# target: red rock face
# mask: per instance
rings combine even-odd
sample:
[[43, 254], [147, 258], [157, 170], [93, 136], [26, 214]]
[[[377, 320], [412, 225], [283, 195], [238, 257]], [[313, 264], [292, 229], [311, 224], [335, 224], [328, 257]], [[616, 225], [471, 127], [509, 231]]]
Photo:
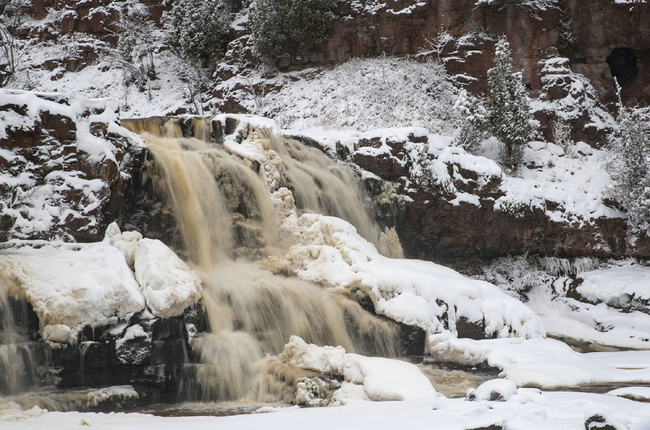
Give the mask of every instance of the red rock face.
[[[457, 39], [470, 33], [489, 35], [476, 41], [475, 46], [446, 47], [442, 57], [453, 57], [465, 61], [451, 60], [447, 62], [451, 73], [465, 73], [479, 79], [471, 88], [475, 92], [484, 91], [486, 71], [493, 66], [492, 61], [493, 44], [489, 40], [505, 33], [511, 45], [515, 69], [522, 72], [524, 83], [528, 84], [533, 96], [542, 88], [539, 80], [540, 60], [557, 56], [559, 10], [542, 11], [537, 18], [519, 7], [475, 6], [475, 0], [430, 0], [421, 2], [405, 1], [390, 2], [373, 14], [363, 10], [354, 10], [348, 2], [340, 4], [338, 12], [342, 18], [335, 23], [333, 35], [328, 42], [318, 49], [308, 52], [295, 52], [278, 60], [277, 65], [285, 69], [298, 69], [311, 66], [336, 64], [354, 56], [415, 55], [431, 49], [429, 42], [443, 29]], [[576, 39], [572, 70], [589, 78], [605, 103], [613, 102], [615, 96], [613, 75], [606, 60], [616, 48], [628, 48], [634, 56], [638, 70], [636, 77], [623, 86], [624, 102], [650, 104], [650, 8], [650, 4], [616, 4], [611, 0], [595, 0], [587, 1], [567, 0], [566, 7], [571, 18]]]
[[[433, 180], [422, 184], [404, 183], [403, 178], [409, 176], [413, 163], [404, 147], [417, 141], [410, 136], [408, 141], [385, 140], [390, 150], [379, 155], [368, 156], [358, 152], [351, 153], [351, 161], [382, 178], [395, 184], [398, 193], [409, 198], [395, 204], [395, 208], [380, 208], [383, 217], [396, 226], [406, 257], [433, 261], [464, 269], [478, 262], [508, 255], [550, 255], [568, 258], [584, 257], [609, 258], [638, 257], [647, 259], [650, 255], [650, 237], [642, 233], [634, 241], [624, 219], [602, 217], [582, 222], [565, 222], [552, 220], [545, 211], [537, 207], [523, 205], [506, 210], [495, 207], [495, 202], [504, 195], [501, 176], [491, 176], [468, 170], [455, 163], [448, 163], [447, 168], [453, 180], [452, 186]], [[453, 202], [457, 192], [468, 193], [478, 197], [479, 205], [464, 201]], [[378, 142], [363, 139], [355, 144], [355, 148], [376, 147]], [[544, 205], [551, 210], [558, 204], [547, 200]]]
[[[449, 43], [442, 53], [451, 74], [463, 73], [478, 79], [468, 86], [471, 91], [478, 93], [486, 89], [486, 72], [492, 65], [495, 38], [503, 33], [507, 36], [512, 48], [515, 69], [520, 71], [533, 96], [537, 96], [542, 87], [539, 79], [540, 61], [557, 55], [559, 9], [550, 9], [533, 16], [529, 11], [513, 6], [475, 6], [476, 0], [414, 0], [341, 2], [336, 10], [340, 17], [333, 27], [333, 33], [328, 42], [315, 49], [294, 51], [277, 59], [276, 65], [283, 70], [296, 70], [317, 66], [330, 66], [356, 56], [377, 56], [381, 55], [412, 56], [431, 50], [430, 42], [443, 30], [458, 39], [475, 34], [473, 45]], [[619, 79], [623, 84], [623, 100], [629, 104], [650, 105], [650, 4], [615, 4], [613, 0], [563, 0], [564, 7], [572, 21], [572, 29], [576, 38], [572, 67], [573, 72], [584, 74], [592, 83], [605, 104], [615, 101], [614, 81], [612, 64], [617, 65], [625, 76], [632, 69], [637, 69], [632, 78]], [[37, 19], [43, 19], [48, 8], [68, 11], [61, 16], [60, 34], [75, 32], [91, 34], [106, 42], [116, 43], [118, 31], [119, 5], [108, 0], [34, 0], [28, 12]], [[153, 19], [158, 23], [167, 5], [161, 0], [143, 0], [144, 4], [150, 7]], [[627, 49], [628, 59], [611, 57], [617, 49]], [[233, 2], [235, 10], [242, 6], [239, 2]], [[242, 36], [233, 31], [232, 38]]]
[[[81, 111], [69, 107], [71, 101], [65, 97], [22, 96], [7, 92], [1, 94], [0, 113], [11, 119], [0, 131], [0, 169], [9, 179], [0, 184], [0, 242], [12, 239], [59, 239], [83, 242], [99, 240], [104, 226], [121, 211], [125, 185], [130, 175], [120, 167], [133, 145], [130, 140], [112, 131], [105, 119], [93, 116], [103, 113], [106, 107], [90, 104]], [[111, 154], [97, 152], [102, 148]]]

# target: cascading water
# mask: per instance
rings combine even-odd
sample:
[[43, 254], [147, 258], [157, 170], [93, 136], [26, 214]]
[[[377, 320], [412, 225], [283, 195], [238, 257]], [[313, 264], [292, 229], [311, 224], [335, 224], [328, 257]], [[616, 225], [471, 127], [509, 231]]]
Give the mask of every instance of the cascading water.
[[[359, 182], [351, 170], [332, 161], [321, 152], [295, 141], [281, 138], [269, 130], [247, 126], [236, 129], [225, 141], [219, 134], [225, 127], [219, 120], [198, 118], [180, 119], [122, 120], [123, 126], [142, 135], [155, 160], [149, 174], [155, 189], [164, 195], [176, 219], [188, 257], [203, 280], [203, 302], [208, 315], [211, 333], [200, 335], [191, 340], [191, 346], [201, 361], [195, 370], [196, 389], [203, 400], [238, 399], [252, 391], [261, 374], [264, 354], [279, 354], [291, 335], [298, 335], [308, 342], [323, 345], [340, 345], [350, 352], [357, 351], [392, 356], [398, 353], [398, 328], [396, 324], [373, 316], [347, 297], [302, 280], [275, 275], [250, 262], [275, 253], [286, 244], [277, 236], [278, 222], [271, 193], [283, 186], [292, 190], [301, 209], [340, 217], [354, 224], [362, 235], [377, 245], [381, 232], [368, 214]], [[192, 131], [193, 137], [183, 137], [181, 125]], [[260, 395], [268, 401], [268, 392]]]
[[48, 346], [28, 338], [27, 334], [28, 314], [28, 306], [26, 301], [13, 299], [6, 294], [0, 294], [0, 396], [13, 396], [38, 389], [50, 382], [49, 375], [51, 364], [50, 350]]

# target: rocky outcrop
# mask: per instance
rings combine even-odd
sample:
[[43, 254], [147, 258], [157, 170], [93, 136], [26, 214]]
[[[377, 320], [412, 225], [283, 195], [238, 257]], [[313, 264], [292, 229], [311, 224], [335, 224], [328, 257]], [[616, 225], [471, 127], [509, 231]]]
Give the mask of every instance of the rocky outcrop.
[[[637, 236], [632, 234], [623, 218], [602, 216], [590, 219], [575, 217], [573, 221], [559, 220], [550, 213], [558, 207], [558, 202], [547, 200], [541, 205], [522, 202], [508, 205], [502, 203], [507, 191], [502, 173], [469, 168], [459, 159], [454, 160], [449, 153], [427, 154], [422, 148], [426, 137], [410, 134], [407, 140], [396, 139], [359, 139], [348, 159], [386, 181], [382, 183], [375, 177], [366, 178], [366, 188], [379, 204], [381, 218], [389, 225], [395, 225], [406, 256], [448, 264], [460, 269], [469, 268], [475, 264], [501, 256], [526, 254], [555, 256], [569, 258], [588, 256], [597, 258], [650, 257], [650, 238], [642, 233]], [[438, 171], [437, 175], [426, 176], [427, 163], [435, 163], [430, 171]]]
[[59, 239], [84, 242], [100, 240], [103, 229], [121, 211], [126, 183], [137, 168], [132, 163], [141, 150], [116, 123], [117, 115], [113, 106], [106, 100], [99, 101], [87, 100], [68, 95], [50, 95], [4, 90], [0, 107], [0, 173], [3, 179], [0, 184], [0, 242], [12, 239]]
[[[492, 55], [496, 36], [506, 34], [511, 45], [516, 69], [523, 71], [523, 79], [535, 96], [542, 86], [539, 76], [542, 67], [540, 61], [557, 55], [560, 9], [556, 8], [534, 13], [520, 7], [494, 2], [476, 7], [475, 0], [450, 1], [444, 0], [431, 0], [425, 1], [401, 0], [393, 2], [342, 2], [337, 11], [342, 18], [335, 23], [333, 35], [328, 42], [318, 49], [308, 52], [295, 52], [277, 59], [276, 63], [280, 68], [291, 69], [339, 63], [351, 57], [387, 55], [416, 55], [432, 49], [431, 43], [442, 30], [454, 37], [442, 51], [451, 74], [464, 73], [478, 79], [472, 87], [477, 92], [485, 89], [486, 70], [492, 67]], [[575, 37], [572, 70], [585, 76], [592, 82], [602, 100], [608, 103], [615, 100], [613, 76], [617, 76], [624, 88], [623, 97], [629, 103], [650, 104], [650, 30], [645, 23], [650, 22], [650, 5], [643, 3], [628, 4], [605, 0], [586, 2], [568, 0], [560, 4], [571, 21], [571, 29]]]
[[29, 361], [25, 363], [26, 368], [38, 366], [38, 374], [30, 382], [29, 388], [47, 387], [66, 391], [67, 395], [52, 395], [44, 404], [65, 409], [99, 411], [106, 412], [165, 402], [177, 402], [196, 397], [197, 393], [189, 391], [194, 377], [192, 364], [198, 361], [189, 344], [190, 338], [207, 330], [207, 317], [201, 305], [187, 309], [181, 316], [170, 318], [158, 318], [145, 311], [137, 313], [133, 317], [105, 326], [87, 326], [72, 343], [50, 345], [40, 341], [38, 317], [27, 301], [10, 299], [13, 308], [14, 328], [26, 338], [23, 344], [33, 352], [23, 354]]

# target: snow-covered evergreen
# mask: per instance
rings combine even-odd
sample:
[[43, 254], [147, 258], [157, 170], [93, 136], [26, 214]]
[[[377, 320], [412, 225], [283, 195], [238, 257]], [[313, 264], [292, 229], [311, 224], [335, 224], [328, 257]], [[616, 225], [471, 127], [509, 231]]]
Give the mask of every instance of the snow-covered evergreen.
[[539, 122], [534, 119], [520, 74], [513, 72], [511, 51], [508, 42], [505, 37], [499, 37], [494, 58], [495, 66], [488, 71], [488, 96], [483, 100], [467, 95], [460, 99], [458, 106], [465, 115], [467, 123], [457, 139], [458, 144], [467, 148], [471, 148], [483, 137], [494, 136], [503, 144], [502, 163], [509, 168], [515, 169], [521, 161], [523, 147], [537, 137]]
[[182, 55], [190, 59], [200, 62], [202, 66], [215, 67], [218, 60], [223, 55], [227, 41], [227, 37], [231, 20], [230, 3], [224, 0], [185, 0], [175, 2], [170, 12], [167, 28], [169, 32], [168, 43]]
[[116, 53], [112, 58], [117, 66], [124, 69], [127, 81], [134, 82], [139, 88], [143, 88], [146, 80], [156, 78], [156, 72], [154, 60], [154, 54], [162, 47], [163, 34], [156, 26], [147, 7], [140, 3], [134, 3], [124, 7], [121, 11], [119, 24], [120, 34]]
[[253, 38], [258, 55], [271, 57], [283, 53], [288, 47], [309, 46], [316, 46], [326, 41], [331, 33], [331, 27], [336, 18], [333, 10], [339, 0], [257, 0], [253, 5], [250, 20]]
[[522, 148], [527, 143], [535, 139], [540, 124], [533, 118], [526, 93], [521, 79], [521, 75], [513, 73], [512, 66], [512, 57], [510, 47], [505, 37], [501, 37], [497, 43], [495, 57], [494, 56], [495, 67], [488, 71], [488, 82], [489, 90], [485, 105], [488, 115], [486, 119], [489, 131], [505, 145], [504, 165], [514, 169], [520, 161]]
[[626, 209], [630, 221], [632, 225], [646, 231], [650, 234], [650, 108], [627, 107], [622, 104], [619, 93], [619, 111], [616, 126], [607, 138], [611, 154], [607, 168], [613, 180], [612, 195]]

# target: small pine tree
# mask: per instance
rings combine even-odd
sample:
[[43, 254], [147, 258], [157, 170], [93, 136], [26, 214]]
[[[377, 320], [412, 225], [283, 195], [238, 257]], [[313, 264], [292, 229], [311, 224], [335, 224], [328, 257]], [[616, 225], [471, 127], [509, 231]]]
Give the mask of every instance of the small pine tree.
[[559, 34], [556, 46], [560, 57], [568, 58], [570, 63], [573, 62], [574, 55], [574, 51], [576, 44], [576, 36], [573, 30], [573, 22], [570, 10], [566, 6], [565, 1], [559, 6], [560, 13], [557, 28]]
[[461, 112], [465, 118], [465, 122], [456, 139], [456, 144], [471, 152], [475, 149], [480, 141], [490, 136], [494, 136], [500, 140], [504, 147], [502, 154], [502, 162], [507, 168], [516, 169], [521, 162], [522, 150], [525, 145], [537, 136], [539, 122], [533, 118], [526, 93], [519, 73], [513, 73], [510, 47], [505, 37], [500, 37], [496, 45], [496, 50], [494, 60], [496, 66], [488, 70], [488, 96], [483, 100], [471, 96], [466, 93], [462, 93], [456, 106]]
[[471, 153], [475, 153], [481, 141], [490, 137], [489, 126], [487, 119], [488, 113], [485, 108], [483, 101], [476, 97], [471, 95], [467, 91], [462, 90], [455, 105], [455, 109], [459, 111], [464, 120], [464, 124], [460, 129], [455, 139], [455, 144], [460, 147]]
[[533, 118], [520, 74], [513, 74], [511, 50], [506, 39], [503, 35], [497, 42], [494, 60], [496, 66], [488, 71], [488, 95], [485, 101], [485, 108], [487, 112], [486, 123], [489, 132], [503, 143], [505, 148], [504, 164], [508, 167], [514, 169], [520, 164], [523, 146], [535, 138], [540, 124]]
[[627, 212], [631, 225], [650, 234], [650, 108], [630, 108], [623, 105], [620, 96], [620, 87], [618, 87], [618, 116], [616, 125], [613, 130], [608, 136], [608, 146], [611, 153], [606, 167], [613, 180], [612, 194]]
[[254, 44], [258, 55], [265, 57], [271, 57], [281, 54], [291, 47], [310, 47], [317, 46], [325, 42], [331, 34], [333, 23], [336, 19], [334, 9], [339, 0], [256, 0], [250, 19]]

